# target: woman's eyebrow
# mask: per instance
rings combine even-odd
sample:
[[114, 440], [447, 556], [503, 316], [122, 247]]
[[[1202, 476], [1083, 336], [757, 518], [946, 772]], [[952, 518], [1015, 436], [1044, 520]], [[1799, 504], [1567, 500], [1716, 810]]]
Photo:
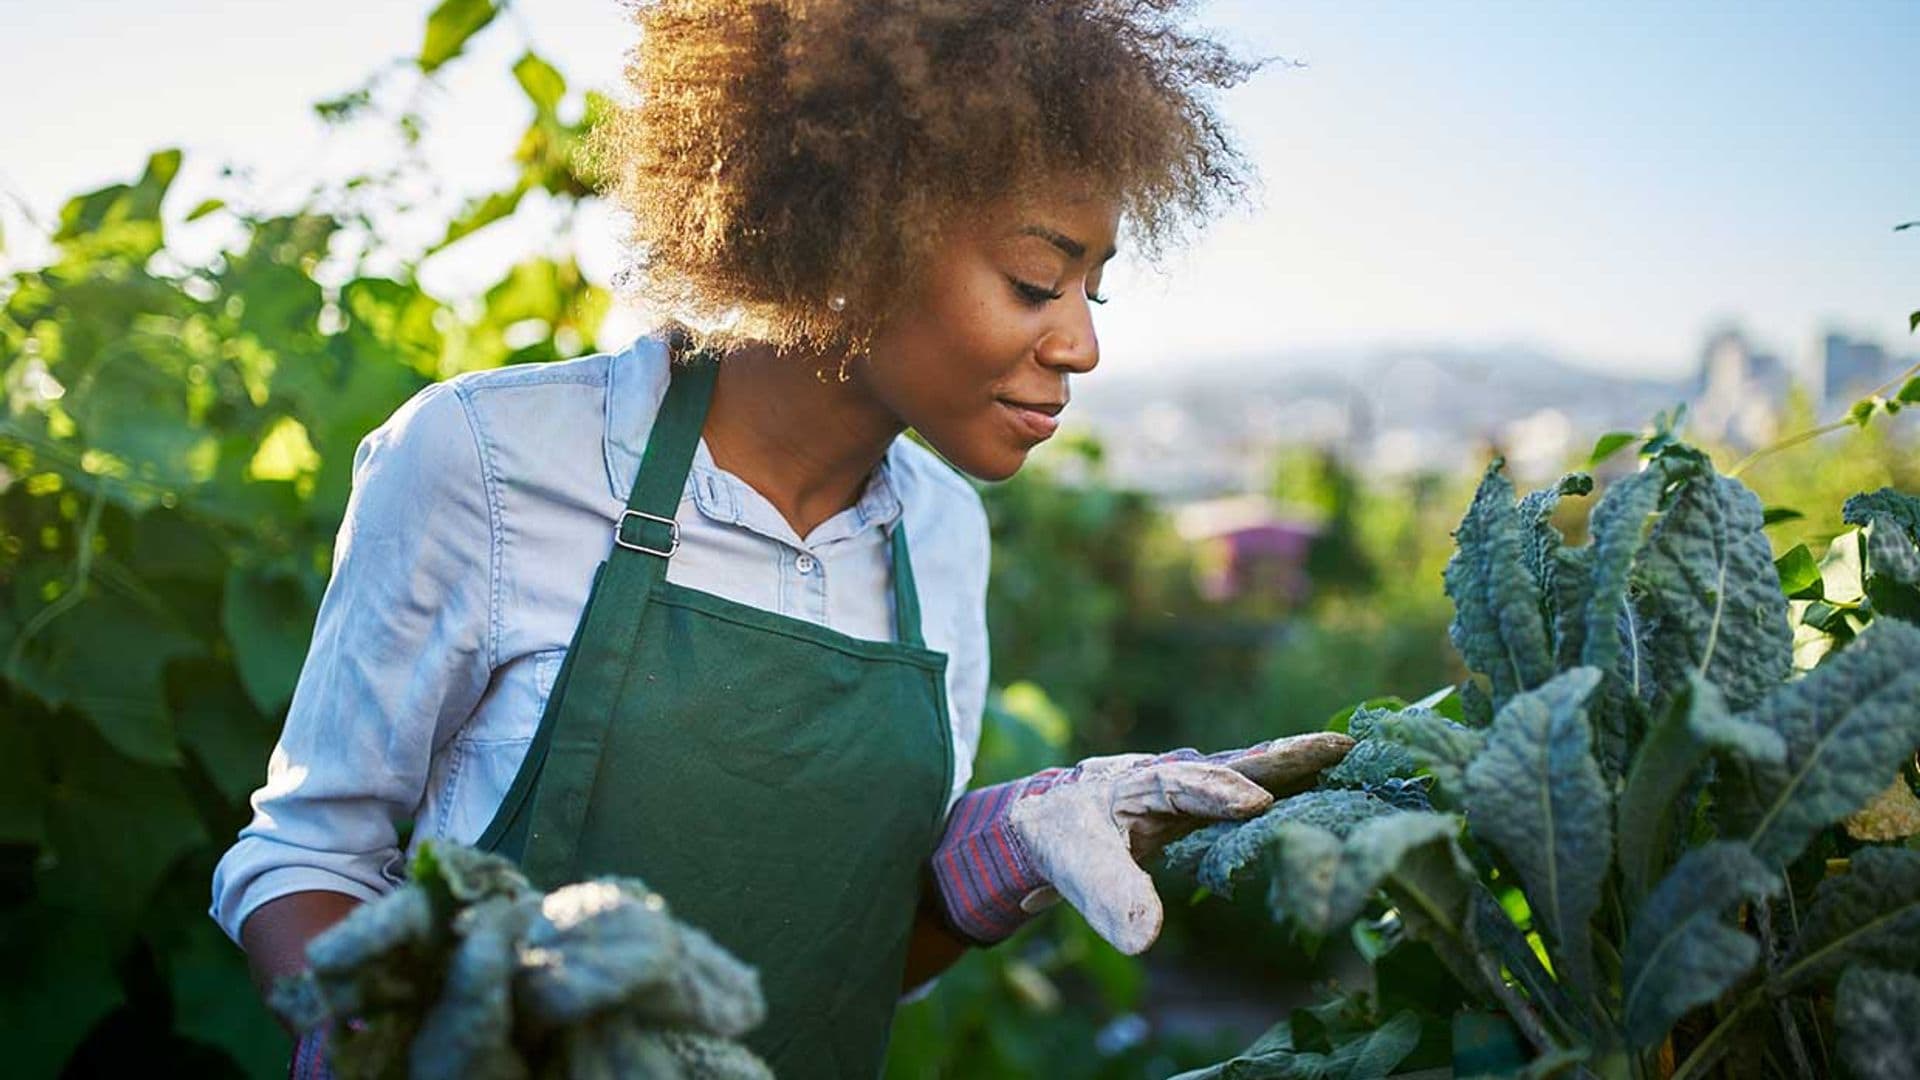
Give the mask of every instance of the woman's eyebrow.
[[[1086, 246], [1077, 240], [1041, 225], [1029, 224], [1018, 230], [1018, 234], [1035, 236], [1047, 241], [1073, 259], [1079, 259], [1086, 254]], [[1110, 247], [1101, 257], [1102, 262], [1109, 260], [1117, 253], [1117, 248]]]

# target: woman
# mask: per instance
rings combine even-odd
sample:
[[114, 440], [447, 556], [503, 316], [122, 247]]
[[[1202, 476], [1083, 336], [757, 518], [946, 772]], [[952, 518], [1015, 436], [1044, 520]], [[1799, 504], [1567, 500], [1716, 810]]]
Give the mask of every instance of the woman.
[[950, 465], [983, 481], [1009, 477], [1056, 428], [1074, 376], [1098, 363], [1091, 310], [1122, 219], [1149, 248], [1238, 186], [1239, 161], [1197, 93], [1238, 81], [1250, 69], [1168, 23], [1163, 2], [956, 0], [939, 3], [676, 2], [640, 7], [635, 104], [599, 130], [597, 150], [646, 260], [639, 292], [658, 310], [733, 326], [698, 339], [677, 322], [614, 354], [465, 375], [421, 392], [364, 441], [312, 645], [251, 823], [215, 871], [213, 914], [246, 951], [260, 984], [299, 968], [310, 936], [399, 880], [397, 825], [513, 855], [542, 887], [603, 873], [636, 874], [762, 973], [770, 1020], [748, 1040], [782, 1076], [875, 1076], [895, 1002], [972, 946], [994, 943], [1061, 894], [1122, 950], [1138, 953], [1159, 933], [1160, 905], [1141, 863], [1170, 838], [1210, 820], [1249, 816], [1345, 753], [1341, 736], [1311, 736], [1203, 758], [1191, 751], [1106, 758], [965, 794], [986, 686], [987, 523], [973, 488], [902, 432], [911, 427]]

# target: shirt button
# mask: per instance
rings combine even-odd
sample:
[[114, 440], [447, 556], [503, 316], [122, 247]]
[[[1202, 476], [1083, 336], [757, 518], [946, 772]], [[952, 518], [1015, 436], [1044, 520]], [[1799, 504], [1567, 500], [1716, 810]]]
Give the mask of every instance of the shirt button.
[[816, 561], [810, 554], [802, 553], [795, 558], [794, 567], [800, 574], [809, 574], [815, 569]]

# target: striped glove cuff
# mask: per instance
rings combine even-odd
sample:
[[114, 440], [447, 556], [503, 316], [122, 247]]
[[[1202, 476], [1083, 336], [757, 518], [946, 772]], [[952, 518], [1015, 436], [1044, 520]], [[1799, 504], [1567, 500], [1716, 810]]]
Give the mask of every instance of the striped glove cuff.
[[[1045, 769], [1031, 776], [967, 792], [953, 805], [944, 834], [930, 862], [950, 925], [964, 938], [984, 947], [1005, 940], [1055, 899], [1050, 890], [1038, 898], [1034, 894], [1050, 885], [1034, 868], [1009, 824], [1009, 811], [1016, 800], [1079, 779], [1081, 769], [1077, 767]], [[1256, 751], [1257, 747], [1204, 755], [1189, 747], [1154, 756], [1141, 755], [1138, 765], [1204, 760], [1225, 764]]]
[[1054, 768], [1023, 778], [970, 791], [954, 803], [945, 831], [930, 861], [949, 923], [963, 937], [980, 946], [996, 944], [1011, 935], [1034, 916], [1020, 905], [1022, 900], [1048, 884], [1032, 867], [1020, 843], [1009, 827], [1008, 811], [1019, 797], [1045, 789], [1070, 770]]

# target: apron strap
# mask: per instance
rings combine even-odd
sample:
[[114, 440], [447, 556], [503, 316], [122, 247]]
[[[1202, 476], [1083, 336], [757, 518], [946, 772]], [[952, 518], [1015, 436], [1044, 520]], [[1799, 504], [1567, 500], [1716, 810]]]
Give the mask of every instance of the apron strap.
[[705, 352], [670, 374], [670, 384], [650, 434], [638, 473], [616, 533], [616, 558], [621, 548], [646, 558], [643, 564], [663, 578], [666, 559], [678, 545], [678, 530], [674, 520], [717, 378], [718, 362]]
[[609, 556], [596, 576], [594, 590], [625, 600], [620, 603], [588, 603], [569, 662], [589, 685], [622, 688], [620, 693], [587, 696], [584, 701], [591, 713], [556, 725], [540, 769], [541, 779], [532, 807], [523, 868], [531, 879], [550, 887], [577, 879], [577, 848], [609, 729], [625, 686], [643, 615], [654, 587], [664, 579], [668, 559], [679, 546], [678, 527], [674, 520], [719, 369], [715, 356], [702, 352], [687, 365], [672, 365], [669, 386], [654, 424]]
[[916, 648], [924, 648], [921, 627], [921, 615], [917, 592], [904, 525], [904, 509], [901, 518], [896, 520], [891, 529], [891, 558], [895, 613], [896, 635], [899, 643]]

